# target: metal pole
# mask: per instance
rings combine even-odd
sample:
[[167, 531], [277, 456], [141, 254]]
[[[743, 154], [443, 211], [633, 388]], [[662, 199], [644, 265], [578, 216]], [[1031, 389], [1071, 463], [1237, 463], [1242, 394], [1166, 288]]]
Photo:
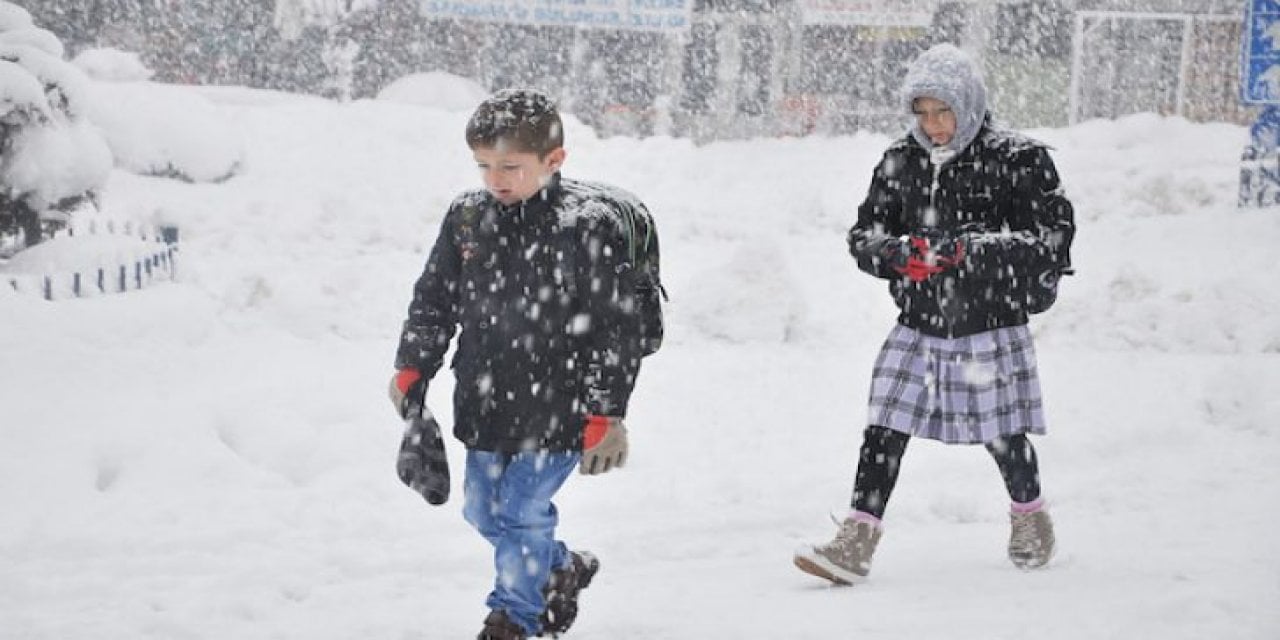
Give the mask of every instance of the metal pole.
[[1072, 53], [1072, 69], [1070, 79], [1068, 125], [1077, 124], [1080, 105], [1080, 80], [1083, 70], [1083, 58], [1084, 26], [1085, 14], [1077, 12], [1074, 19]]
[[1186, 98], [1186, 89], [1192, 53], [1192, 40], [1194, 33], [1194, 16], [1185, 16], [1183, 24], [1182, 46], [1175, 107], [1175, 115], [1184, 116], [1184, 105]]

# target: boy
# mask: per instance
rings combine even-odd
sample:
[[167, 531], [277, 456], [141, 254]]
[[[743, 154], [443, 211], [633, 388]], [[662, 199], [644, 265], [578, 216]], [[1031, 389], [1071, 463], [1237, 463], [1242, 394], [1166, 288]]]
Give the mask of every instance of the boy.
[[497, 575], [487, 601], [490, 612], [478, 637], [482, 640], [514, 640], [566, 631], [576, 616], [578, 591], [587, 586], [601, 565], [589, 552], [571, 552], [553, 534], [559, 516], [551, 500], [576, 465], [585, 474], [602, 474], [625, 464], [628, 448], [624, 418], [642, 357], [656, 351], [661, 341], [657, 242], [648, 212], [634, 196], [613, 187], [562, 178], [559, 172], [566, 157], [561, 119], [551, 99], [531, 90], [499, 91], [476, 109], [465, 132], [486, 189], [463, 192], [450, 206], [425, 268], [416, 284], [396, 358], [390, 395], [399, 413], [422, 402], [428, 382], [440, 366], [456, 327], [462, 327], [454, 357], [454, 435], [467, 446], [463, 515], [494, 548]]
[[1058, 276], [1069, 268], [1069, 251], [1075, 230], [1072, 206], [1063, 194], [1056, 169], [1043, 144], [994, 125], [987, 108], [985, 85], [976, 64], [955, 46], [944, 44], [929, 49], [912, 63], [902, 86], [902, 106], [917, 119], [911, 130], [886, 151], [848, 236], [849, 250], [862, 270], [885, 281], [901, 313], [874, 366], [868, 418], [855, 478], [851, 509], [832, 542], [800, 549], [793, 558], [799, 569], [837, 584], [849, 584], [867, 577], [881, 533], [881, 524], [908, 442], [914, 436], [958, 444], [983, 444], [997, 465], [1011, 500], [1008, 558], [1023, 570], [1045, 566], [1055, 551], [1054, 529], [1041, 495], [1038, 460], [1028, 435], [1045, 433], [1038, 374], [1028, 317], [1051, 304]]

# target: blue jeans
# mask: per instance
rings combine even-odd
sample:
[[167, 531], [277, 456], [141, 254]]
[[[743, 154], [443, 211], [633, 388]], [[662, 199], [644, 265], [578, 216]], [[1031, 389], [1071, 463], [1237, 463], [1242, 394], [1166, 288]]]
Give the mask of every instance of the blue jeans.
[[467, 450], [463, 515], [494, 547], [496, 576], [493, 592], [489, 594], [486, 604], [491, 610], [503, 610], [532, 637], [541, 629], [539, 619], [546, 605], [542, 591], [553, 569], [567, 566], [570, 560], [566, 545], [554, 538], [554, 530], [558, 520], [557, 510], [551, 500], [581, 459], [581, 453], [535, 451], [512, 454]]

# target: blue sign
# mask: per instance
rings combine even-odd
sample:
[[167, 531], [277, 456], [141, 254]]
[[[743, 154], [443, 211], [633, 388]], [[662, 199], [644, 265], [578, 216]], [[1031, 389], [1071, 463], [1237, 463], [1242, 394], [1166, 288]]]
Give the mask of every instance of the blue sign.
[[1239, 207], [1269, 207], [1280, 204], [1280, 105], [1267, 105], [1262, 110], [1257, 120], [1251, 128], [1250, 142], [1245, 148], [1241, 158], [1241, 164], [1238, 203]]
[[1247, 8], [1243, 40], [1241, 88], [1243, 104], [1280, 104], [1280, 0], [1250, 0]]
[[1248, 0], [1242, 40], [1241, 79], [1241, 100], [1243, 104], [1265, 105], [1250, 131], [1250, 140], [1241, 156], [1238, 207], [1280, 207], [1280, 0]]

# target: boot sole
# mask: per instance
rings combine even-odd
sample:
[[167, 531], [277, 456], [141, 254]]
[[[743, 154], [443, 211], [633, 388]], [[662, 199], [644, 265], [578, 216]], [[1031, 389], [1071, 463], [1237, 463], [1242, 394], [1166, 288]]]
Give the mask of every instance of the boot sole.
[[805, 573], [827, 580], [838, 586], [851, 586], [865, 581], [866, 577], [855, 574], [839, 567], [819, 556], [814, 557], [802, 551], [796, 553], [793, 558], [794, 565]]
[[1009, 555], [1009, 559], [1016, 568], [1023, 571], [1036, 571], [1045, 568], [1056, 556], [1057, 550], [1055, 545], [1050, 551], [1042, 560], [1032, 557], [1025, 557]]
[[589, 587], [595, 576], [599, 571], [601, 566], [599, 560], [595, 555], [588, 552], [583, 552], [578, 555], [583, 558], [586, 570], [581, 576], [578, 588], [579, 592]]

